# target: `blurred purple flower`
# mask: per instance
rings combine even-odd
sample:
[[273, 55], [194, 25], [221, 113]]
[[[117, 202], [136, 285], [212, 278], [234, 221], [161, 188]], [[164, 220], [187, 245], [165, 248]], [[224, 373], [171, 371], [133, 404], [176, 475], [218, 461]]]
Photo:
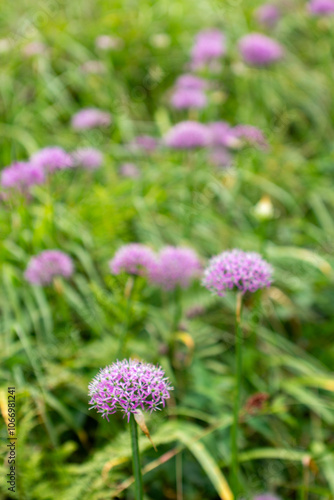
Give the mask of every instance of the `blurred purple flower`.
[[211, 144], [214, 146], [232, 147], [235, 145], [236, 141], [233, 131], [232, 127], [227, 122], [221, 121], [216, 122], [208, 123], [208, 127], [210, 131], [211, 135]]
[[251, 33], [242, 38], [239, 43], [239, 49], [245, 62], [251, 65], [258, 66], [267, 66], [277, 61], [283, 57], [284, 53], [282, 46], [274, 40], [260, 33]]
[[106, 73], [107, 69], [104, 63], [98, 60], [89, 60], [87, 61], [81, 65], [80, 69], [81, 69], [83, 73], [90, 74], [101, 74]]
[[259, 24], [265, 27], [270, 28], [274, 27], [281, 18], [281, 13], [278, 7], [273, 4], [268, 3], [260, 6], [255, 12], [255, 17]]
[[277, 496], [269, 493], [263, 493], [265, 494], [256, 495], [253, 500], [281, 500], [280, 497]]
[[96, 108], [85, 108], [73, 115], [71, 123], [73, 128], [76, 130], [82, 130], [89, 129], [97, 127], [108, 127], [111, 123], [111, 117], [110, 113], [100, 110]]
[[250, 144], [251, 145], [258, 146], [264, 150], [268, 148], [268, 144], [264, 135], [262, 131], [256, 127], [249, 125], [242, 125], [242, 124], [234, 127], [231, 132], [234, 138]]
[[224, 296], [226, 291], [230, 289], [238, 289], [244, 293], [247, 291], [254, 292], [261, 288], [269, 287], [272, 282], [272, 276], [273, 270], [272, 266], [263, 259], [260, 254], [253, 252], [245, 252], [241, 250], [235, 249], [230, 251], [226, 251], [211, 259], [208, 266], [204, 272], [202, 283], [207, 289], [219, 296]]
[[55, 146], [53, 147], [47, 147], [42, 149], [36, 153], [32, 156], [30, 161], [35, 164], [42, 168], [47, 172], [54, 172], [55, 170], [59, 170], [73, 167], [73, 161], [70, 155], [61, 148]]
[[31, 162], [17, 162], [3, 169], [1, 173], [1, 183], [2, 187], [7, 188], [14, 189], [19, 191], [24, 194], [29, 194], [30, 189], [35, 185], [43, 184], [45, 181], [45, 176], [43, 168], [39, 165], [35, 163]]
[[94, 409], [109, 421], [108, 416], [121, 410], [126, 415], [129, 423], [131, 413], [135, 414], [140, 410], [152, 412], [163, 408], [170, 397], [170, 392], [173, 388], [161, 367], [131, 359], [129, 360], [117, 361], [111, 365], [104, 368], [96, 375], [88, 386], [90, 399], [89, 403], [90, 409]]
[[24, 275], [26, 280], [31, 284], [44, 285], [50, 284], [55, 276], [62, 276], [69, 279], [73, 272], [73, 263], [70, 257], [64, 252], [56, 250], [46, 250], [36, 256], [31, 258]]
[[202, 65], [224, 55], [226, 51], [225, 42], [225, 35], [220, 31], [216, 29], [210, 29], [202, 31], [197, 34], [193, 48], [191, 53], [193, 62], [197, 65]]
[[141, 135], [143, 136], [138, 136], [133, 139], [129, 145], [130, 149], [134, 151], [138, 151], [142, 150], [148, 152], [154, 151], [156, 149], [158, 144], [156, 139], [154, 137], [146, 135]]
[[308, 9], [311, 14], [315, 16], [320, 16], [333, 15], [334, 13], [334, 0], [311, 0], [308, 4]]
[[42, 55], [46, 53], [47, 51], [47, 47], [43, 42], [37, 41], [32, 41], [23, 47], [22, 51], [25, 57], [31, 57], [35, 55]]
[[189, 73], [190, 74], [185, 74], [180, 76], [176, 81], [175, 85], [179, 88], [189, 89], [200, 90], [205, 90], [208, 86], [208, 82], [202, 78], [196, 76]]
[[123, 272], [136, 275], [144, 275], [151, 272], [152, 267], [155, 266], [156, 256], [152, 249], [143, 244], [137, 243], [132, 243], [123, 246], [118, 250], [112, 260], [108, 263], [112, 274], [117, 275]]
[[200, 90], [188, 88], [184, 88], [176, 88], [173, 93], [170, 101], [172, 106], [176, 109], [186, 109], [195, 108], [199, 109], [204, 108], [207, 104], [207, 99], [205, 94]]
[[208, 146], [210, 143], [211, 135], [209, 130], [207, 126], [195, 121], [184, 121], [180, 122], [170, 129], [165, 136], [164, 140], [166, 145], [172, 148], [177, 149], [189, 149]]
[[167, 246], [159, 252], [157, 260], [150, 271], [150, 280], [153, 284], [157, 285], [166, 290], [172, 290], [179, 286], [183, 288], [187, 288], [195, 277], [198, 276], [202, 268], [200, 261], [195, 251], [189, 248]]
[[79, 148], [72, 153], [72, 157], [75, 166], [80, 166], [89, 170], [92, 170], [100, 167], [103, 161], [103, 155], [98, 149], [92, 148], [87, 147], [85, 148]]
[[136, 178], [140, 177], [140, 172], [137, 166], [133, 163], [125, 163], [120, 166], [119, 172], [121, 176], [129, 178]]
[[232, 166], [233, 161], [233, 157], [229, 151], [223, 147], [215, 147], [210, 154], [209, 159], [212, 164], [218, 167], [226, 168]]
[[112, 37], [108, 35], [101, 35], [97, 37], [95, 41], [95, 45], [98, 49], [102, 50], [106, 50], [117, 49], [121, 47], [123, 43], [122, 39], [117, 37]]

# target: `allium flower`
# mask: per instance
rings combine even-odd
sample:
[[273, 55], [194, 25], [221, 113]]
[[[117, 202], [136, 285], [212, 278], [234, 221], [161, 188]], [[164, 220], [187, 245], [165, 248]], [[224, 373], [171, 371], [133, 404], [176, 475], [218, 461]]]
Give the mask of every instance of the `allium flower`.
[[119, 172], [121, 176], [131, 178], [137, 178], [140, 176], [140, 172], [137, 166], [133, 163], [125, 163], [120, 166]]
[[265, 494], [256, 495], [253, 500], [281, 500], [280, 497], [277, 496], [269, 493], [263, 493]]
[[92, 170], [100, 167], [103, 161], [103, 155], [98, 149], [92, 148], [86, 147], [88, 148], [80, 148], [76, 150], [72, 153], [72, 158], [76, 166], [81, 166], [87, 169]]
[[24, 275], [26, 280], [32, 284], [43, 285], [50, 284], [55, 276], [62, 276], [69, 279], [73, 272], [73, 263], [70, 257], [64, 252], [56, 250], [46, 250], [35, 256], [30, 259], [29, 263]]
[[279, 8], [273, 4], [267, 3], [259, 7], [255, 12], [255, 17], [258, 22], [262, 25], [268, 28], [274, 27], [280, 19], [281, 15]]
[[90, 399], [89, 403], [90, 409], [94, 409], [109, 421], [108, 416], [121, 410], [126, 415], [129, 423], [131, 414], [136, 414], [138, 410], [145, 410], [151, 413], [157, 410], [161, 410], [166, 405], [166, 400], [170, 398], [170, 393], [173, 389], [162, 368], [148, 363], [144, 363], [131, 359], [129, 360], [117, 361], [111, 365], [106, 367], [99, 372], [88, 386]]
[[89, 60], [87, 61], [81, 65], [81, 69], [83, 73], [90, 74], [101, 74], [106, 73], [107, 69], [103, 62], [96, 60]]
[[122, 39], [117, 37], [112, 37], [108, 35], [101, 35], [96, 38], [95, 43], [96, 47], [101, 50], [106, 50], [117, 49], [121, 47], [123, 43]]
[[172, 290], [179, 286], [183, 288], [187, 288], [195, 277], [198, 276], [201, 270], [201, 263], [195, 251], [189, 248], [186, 248], [167, 246], [160, 251], [156, 262], [150, 271], [150, 280], [153, 284], [157, 285], [166, 290]]
[[245, 62], [251, 65], [258, 66], [266, 66], [271, 64], [282, 58], [284, 53], [282, 46], [274, 40], [260, 33], [251, 33], [242, 38], [239, 43], [239, 49]]
[[171, 97], [170, 104], [176, 109], [186, 109], [195, 108], [200, 109], [205, 107], [207, 103], [207, 99], [205, 94], [201, 90], [186, 88], [176, 88], [173, 93]]
[[69, 168], [73, 166], [73, 161], [70, 155], [61, 148], [56, 146], [52, 147], [47, 147], [42, 149], [36, 153], [31, 157], [31, 161], [42, 168], [48, 172], [54, 172], [55, 170], [59, 170]]
[[334, 13], [334, 0], [311, 0], [308, 5], [308, 9], [311, 14], [315, 16], [320, 16], [333, 15]]
[[256, 127], [249, 125], [238, 125], [233, 128], [231, 132], [235, 139], [238, 139], [255, 146], [259, 146], [262, 149], [268, 149], [268, 144], [266, 140], [262, 131]]
[[155, 263], [156, 257], [155, 253], [147, 245], [136, 243], [132, 243], [123, 246], [117, 251], [113, 259], [109, 262], [109, 266], [112, 273], [113, 274], [117, 275], [123, 272], [130, 274], [143, 275], [150, 271], [152, 267]]
[[204, 273], [202, 284], [208, 289], [219, 296], [224, 296], [226, 291], [230, 289], [238, 289], [244, 293], [247, 291], [254, 292], [261, 288], [269, 287], [272, 282], [272, 277], [273, 269], [257, 252], [245, 252], [241, 250], [235, 249], [231, 251], [226, 251], [212, 258]]
[[46, 53], [47, 51], [47, 46], [43, 43], [39, 41], [33, 41], [24, 46], [22, 50], [23, 54], [27, 57], [31, 57], [35, 55], [42, 55]]
[[35, 185], [44, 183], [45, 179], [43, 168], [37, 164], [28, 162], [17, 162], [8, 167], [4, 168], [1, 173], [1, 185], [5, 188], [14, 189], [19, 191], [24, 194], [28, 194], [30, 189]]
[[205, 90], [208, 86], [208, 85], [207, 81], [202, 78], [196, 76], [191, 74], [184, 74], [179, 77], [176, 81], [176, 87], [181, 88], [199, 90]]
[[148, 152], [154, 151], [157, 147], [157, 141], [154, 137], [146, 135], [141, 135], [143, 136], [139, 136], [135, 137], [133, 141], [129, 144], [130, 148], [134, 151], [138, 151], [142, 150]]
[[169, 130], [165, 137], [165, 141], [166, 145], [172, 148], [177, 149], [189, 149], [208, 146], [210, 142], [211, 135], [208, 127], [200, 123], [193, 121], [184, 121], [177, 124]]
[[198, 65], [202, 65], [224, 55], [226, 50], [225, 43], [225, 38], [224, 34], [220, 31], [216, 29], [210, 29], [202, 31], [196, 36], [195, 43], [192, 49], [192, 59], [194, 63]]
[[207, 124], [211, 134], [211, 144], [214, 146], [232, 147], [236, 144], [236, 140], [235, 135], [231, 126], [227, 122], [221, 121], [217, 121], [219, 122], [214, 122]]
[[110, 113], [100, 110], [96, 108], [85, 108], [78, 112], [73, 116], [71, 121], [72, 127], [76, 130], [82, 130], [89, 129], [97, 127], [106, 127], [110, 125], [111, 121], [111, 117]]
[[226, 168], [231, 166], [233, 162], [233, 158], [230, 152], [226, 149], [222, 147], [218, 148], [214, 148], [210, 154], [209, 158], [212, 164], [218, 167]]

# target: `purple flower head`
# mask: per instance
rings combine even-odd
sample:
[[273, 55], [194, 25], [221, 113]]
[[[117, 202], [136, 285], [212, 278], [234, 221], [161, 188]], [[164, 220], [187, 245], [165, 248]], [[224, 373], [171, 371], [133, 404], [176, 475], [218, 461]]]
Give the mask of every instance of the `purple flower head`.
[[24, 46], [24, 47], [22, 51], [25, 57], [31, 57], [37, 55], [42, 55], [46, 53], [47, 51], [47, 46], [43, 43], [39, 41], [33, 41]]
[[189, 73], [190, 74], [185, 74], [180, 76], [176, 81], [176, 87], [179, 88], [189, 89], [200, 90], [205, 90], [208, 86], [208, 85], [207, 81], [202, 78], [196, 76]]
[[315, 16], [320, 16], [333, 15], [334, 13], [334, 0], [311, 0], [308, 5], [308, 9], [311, 14]]
[[73, 161], [70, 155], [63, 150], [62, 148], [54, 146], [55, 147], [47, 147], [42, 149], [36, 153], [31, 157], [31, 162], [37, 165], [43, 169], [47, 172], [54, 172], [55, 170], [59, 170], [69, 168], [73, 166]]
[[189, 248], [183, 248], [179, 247], [167, 246], [160, 251], [155, 265], [151, 268], [150, 279], [153, 284], [157, 285], [166, 290], [172, 290], [179, 286], [183, 288], [187, 288], [195, 277], [198, 276], [202, 268], [200, 261], [195, 251]]
[[112, 37], [108, 35], [101, 35], [97, 37], [95, 41], [95, 45], [98, 49], [103, 50], [108, 50], [117, 49], [121, 47], [123, 43], [122, 39], [117, 37]]
[[230, 251], [226, 251], [211, 259], [208, 266], [205, 271], [202, 283], [206, 288], [219, 296], [224, 296], [226, 291], [230, 289], [238, 289], [244, 293], [247, 291], [254, 292], [261, 288], [269, 287], [272, 282], [272, 277], [273, 269], [257, 252], [245, 252], [241, 250], [235, 249]]
[[81, 65], [81, 69], [83, 73], [90, 74], [101, 74], [106, 73], [107, 69], [104, 63], [98, 60], [89, 60], [87, 61]]
[[90, 409], [94, 409], [109, 421], [108, 416], [121, 410], [126, 415], [129, 423], [131, 413], [135, 414], [140, 410], [152, 412], [162, 409], [166, 405], [166, 400], [170, 398], [170, 393], [173, 389], [162, 368], [148, 363], [144, 363], [131, 359], [129, 360], [117, 361], [111, 365], [101, 369], [88, 386], [90, 399], [89, 403]]
[[268, 144], [266, 140], [262, 131], [256, 127], [249, 125], [237, 125], [232, 129], [232, 133], [235, 139], [237, 139], [250, 144], [251, 145], [258, 146], [262, 149], [268, 149]]
[[117, 251], [113, 259], [108, 263], [112, 274], [117, 275], [123, 272], [130, 274], [143, 275], [150, 271], [155, 264], [156, 256], [154, 252], [148, 246], [137, 243], [132, 243], [123, 246]]
[[86, 169], [91, 170], [95, 169], [101, 166], [103, 159], [103, 155], [98, 149], [92, 148], [86, 147], [88, 148], [80, 148], [76, 150], [72, 153], [72, 158], [74, 162], [75, 166], [80, 166]]
[[193, 62], [197, 65], [202, 65], [213, 60], [214, 59], [222, 57], [226, 51], [225, 42], [225, 38], [224, 34], [220, 31], [216, 29], [210, 29], [202, 31], [196, 36], [195, 43], [192, 49], [192, 58]]
[[44, 169], [37, 164], [30, 162], [17, 162], [3, 169], [1, 173], [1, 185], [5, 188], [14, 189], [24, 194], [29, 194], [30, 189], [35, 185], [44, 183], [45, 180]]
[[143, 136], [138, 136], [129, 144], [130, 148], [134, 151], [144, 151], [149, 152], [154, 151], [157, 147], [157, 141], [154, 137], [146, 135], [141, 135]]
[[283, 57], [284, 52], [282, 46], [274, 40], [260, 33], [251, 33], [242, 38], [239, 43], [239, 49], [245, 62], [251, 65], [258, 66], [267, 66], [277, 61]]
[[255, 17], [259, 24], [265, 27], [270, 28], [274, 27], [280, 19], [281, 15], [279, 8], [273, 4], [267, 3], [259, 7], [255, 12]]
[[207, 104], [207, 99], [205, 94], [200, 90], [180, 87], [175, 89], [171, 97], [170, 104], [176, 109], [188, 109], [195, 108], [199, 109], [204, 108]]
[[184, 121], [177, 124], [169, 130], [165, 137], [165, 141], [166, 145], [172, 148], [177, 149], [191, 149], [201, 147], [205, 147], [209, 145], [211, 136], [210, 132], [207, 126], [204, 125], [195, 121]]
[[137, 166], [133, 163], [125, 163], [120, 166], [119, 172], [121, 176], [131, 178], [136, 178], [140, 177], [140, 172]]
[[277, 496], [269, 493], [263, 493], [265, 494], [256, 495], [253, 500], [281, 500], [280, 497]]
[[46, 250], [36, 256], [31, 258], [24, 275], [26, 280], [31, 284], [44, 285], [50, 284], [55, 276], [62, 276], [69, 279], [73, 272], [73, 263], [70, 257], [64, 252], [56, 250]]
[[209, 157], [210, 160], [212, 164], [218, 167], [226, 168], [231, 166], [233, 162], [233, 158], [231, 154], [228, 150], [223, 147], [217, 147], [212, 150], [212, 151]]
[[97, 127], [108, 127], [111, 123], [111, 117], [110, 113], [94, 108], [85, 108], [73, 115], [71, 123], [74, 130], [82, 130], [91, 129]]
[[232, 147], [236, 144], [236, 140], [235, 135], [231, 126], [227, 122], [221, 121], [217, 121], [219, 122], [214, 122], [207, 124], [211, 134], [211, 144], [214, 146]]

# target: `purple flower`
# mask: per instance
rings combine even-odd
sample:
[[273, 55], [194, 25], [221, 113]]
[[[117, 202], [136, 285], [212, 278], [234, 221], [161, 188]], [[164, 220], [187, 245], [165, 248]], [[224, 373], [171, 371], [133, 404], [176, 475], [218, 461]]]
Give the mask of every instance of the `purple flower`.
[[284, 52], [282, 46], [274, 40], [260, 33], [251, 33], [242, 38], [239, 43], [239, 49], [245, 62], [251, 65], [258, 66], [264, 66], [272, 64], [283, 57]]
[[232, 128], [227, 122], [221, 121], [217, 121], [219, 122], [214, 122], [207, 124], [211, 134], [211, 142], [213, 146], [217, 146], [230, 147], [234, 146], [236, 142], [235, 136]]
[[73, 272], [73, 263], [70, 257], [64, 252], [56, 250], [46, 250], [36, 256], [31, 258], [24, 275], [26, 280], [31, 284], [44, 285], [50, 284], [55, 276], [62, 276], [69, 279]]
[[267, 3], [259, 7], [255, 12], [255, 17], [259, 24], [263, 25], [265, 27], [270, 28], [275, 26], [279, 20], [281, 16], [280, 11], [277, 6], [273, 4]]
[[322, 16], [330, 15], [334, 14], [334, 0], [311, 0], [308, 5], [308, 9], [311, 14], [315, 16]]
[[209, 158], [212, 164], [218, 167], [226, 168], [231, 166], [233, 162], [233, 158], [231, 154], [228, 150], [223, 147], [215, 148], [214, 148], [210, 154]]
[[23, 54], [27, 57], [31, 57], [37, 55], [41, 55], [46, 54], [47, 50], [47, 46], [43, 43], [39, 41], [33, 41], [24, 46], [22, 50]]
[[95, 43], [96, 47], [101, 50], [106, 50], [117, 49], [121, 47], [123, 43], [122, 39], [117, 37], [112, 37], [108, 35], [101, 35], [96, 38]]
[[5, 188], [14, 189], [24, 194], [29, 194], [30, 189], [35, 185], [41, 184], [45, 182], [45, 177], [43, 168], [37, 164], [29, 162], [17, 162], [3, 169], [1, 173], [1, 185]]
[[226, 251], [211, 259], [208, 266], [205, 271], [202, 283], [206, 288], [219, 296], [224, 296], [227, 290], [236, 288], [244, 293], [247, 291], [254, 292], [261, 288], [269, 287], [272, 282], [272, 277], [273, 269], [257, 252], [245, 252], [241, 250], [235, 249], [230, 251]]
[[166, 145], [172, 148], [177, 149], [189, 149], [208, 146], [210, 142], [211, 135], [208, 127], [200, 123], [193, 121], [184, 121], [177, 124], [169, 130], [165, 137], [165, 141]]
[[258, 146], [262, 149], [268, 149], [268, 144], [264, 136], [263, 132], [259, 129], [253, 126], [249, 125], [238, 125], [233, 128], [231, 132], [235, 139], [238, 139], [249, 144]]
[[184, 248], [169, 246], [167, 246], [160, 251], [156, 262], [150, 271], [150, 280], [153, 284], [157, 285], [166, 290], [172, 290], [179, 286], [183, 288], [187, 288], [195, 277], [199, 275], [202, 267], [199, 259], [195, 251], [189, 248]]
[[47, 172], [53, 172], [57, 170], [69, 168], [73, 166], [73, 161], [70, 155], [63, 150], [62, 148], [54, 146], [55, 147], [47, 147], [42, 149], [36, 153], [31, 157], [31, 162], [32, 162], [42, 168]]
[[220, 31], [216, 29], [210, 29], [202, 31], [196, 36], [195, 43], [192, 49], [192, 58], [193, 62], [197, 65], [202, 65], [224, 55], [226, 50], [225, 43], [225, 38], [224, 34]]
[[101, 74], [106, 73], [107, 69], [104, 63], [100, 61], [96, 60], [89, 60], [87, 61], [81, 65], [81, 69], [83, 73], [90, 74]]
[[157, 147], [157, 141], [154, 137], [146, 135], [141, 135], [143, 136], [138, 136], [129, 144], [130, 148], [134, 151], [138, 151], [142, 150], [148, 152], [154, 151]]
[[201, 90], [205, 90], [208, 86], [208, 85], [207, 81], [201, 78], [191, 74], [184, 74], [179, 77], [176, 81], [176, 87], [181, 88], [188, 89]]
[[207, 99], [205, 94], [200, 90], [188, 88], [184, 88], [180, 87], [175, 89], [171, 97], [170, 101], [172, 106], [177, 109], [185, 109], [196, 108], [200, 109], [205, 107], [207, 104]]
[[97, 127], [108, 127], [111, 123], [111, 117], [110, 113], [94, 108], [85, 108], [78, 112], [73, 116], [71, 121], [72, 127], [76, 130], [82, 130], [89, 129]]
[[161, 410], [166, 405], [166, 400], [170, 398], [170, 393], [173, 389], [162, 368], [148, 363], [144, 363], [131, 359], [129, 360], [117, 361], [111, 365], [106, 367], [99, 372], [88, 386], [90, 399], [89, 403], [90, 409], [94, 409], [109, 421], [108, 416], [121, 410], [126, 415], [129, 423], [131, 413], [135, 414], [140, 410], [152, 412], [157, 410]]
[[253, 500], [279, 500], [281, 499], [277, 496], [269, 493], [263, 493], [265, 494], [256, 495]]
[[131, 178], [136, 178], [140, 177], [140, 172], [137, 166], [133, 163], [125, 163], [120, 166], [119, 172], [121, 176]]
[[72, 158], [76, 166], [80, 166], [90, 170], [96, 169], [96, 168], [100, 167], [103, 161], [103, 154], [98, 150], [94, 148], [90, 148], [80, 148], [76, 150], [72, 153]]
[[156, 257], [155, 253], [148, 246], [137, 243], [132, 243], [123, 246], [117, 251], [113, 259], [108, 263], [112, 274], [118, 275], [122, 272], [125, 272], [129, 274], [143, 275], [150, 271], [152, 267], [155, 263]]

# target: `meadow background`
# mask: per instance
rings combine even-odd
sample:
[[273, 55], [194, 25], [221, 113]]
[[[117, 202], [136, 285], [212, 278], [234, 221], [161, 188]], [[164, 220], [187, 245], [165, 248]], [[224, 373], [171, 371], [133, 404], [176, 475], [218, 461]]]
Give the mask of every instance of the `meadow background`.
[[[273, 29], [261, 28], [253, 16], [259, 2], [234, 0], [94, 1], [90, 0], [33, 2], [21, 0], [3, 3], [0, 36], [1, 86], [0, 164], [4, 168], [16, 160], [24, 161], [41, 148], [55, 144], [70, 152], [83, 145], [99, 149], [105, 157], [102, 166], [94, 171], [76, 168], [57, 171], [47, 185], [35, 186], [32, 197], [2, 196], [0, 204], [1, 260], [0, 298], [1, 384], [1, 498], [11, 498], [6, 486], [7, 386], [17, 387], [17, 498], [31, 500], [133, 498], [130, 442], [126, 420], [116, 413], [109, 423], [88, 408], [87, 385], [100, 369], [116, 360], [121, 336], [126, 335], [125, 355], [162, 365], [175, 388], [167, 409], [146, 419], [158, 453], [142, 434], [145, 499], [207, 500], [228, 499], [225, 481], [229, 482], [231, 416], [235, 391], [234, 350], [235, 294], [218, 299], [195, 280], [190, 288], [176, 292], [161, 291], [138, 277], [129, 302], [126, 275], [112, 276], [107, 264], [121, 245], [141, 241], [157, 250], [167, 245], [192, 247], [206, 264], [210, 257], [232, 248], [260, 252], [274, 268], [274, 285], [246, 298], [243, 314], [244, 348], [244, 374], [239, 445], [243, 491], [239, 498], [250, 499], [262, 492], [273, 492], [284, 500], [334, 499], [333, 263], [334, 217], [333, 174], [334, 17], [310, 17], [305, 1], [286, 0], [282, 5], [282, 18]], [[190, 117], [204, 123], [221, 120], [261, 128], [269, 145], [266, 151], [250, 144], [233, 152], [233, 166], [220, 169], [210, 163], [205, 151], [173, 151], [163, 145], [151, 152], [128, 148], [136, 136], [149, 135], [161, 140], [172, 125]], [[212, 26], [225, 32], [227, 49], [219, 67], [199, 73], [211, 82], [208, 107], [192, 114], [170, 108], [169, 96], [176, 79], [186, 71], [196, 33]], [[49, 287], [31, 286], [23, 277], [30, 258], [46, 249], [60, 249], [72, 257], [76, 271], [69, 280], [59, 278]], [[285, 57], [267, 69], [245, 65], [238, 50], [238, 39], [254, 30], [268, 34], [284, 45]], [[71, 128], [71, 117], [84, 107], [96, 107], [112, 113], [112, 126], [79, 132]], [[114, 48], [102, 51], [94, 42], [102, 34], [118, 38]], [[140, 170], [137, 178], [121, 176], [120, 165], [131, 162]], [[103, 62], [104, 72], [96, 74], [82, 68], [90, 60]], [[41, 53], [31, 54], [27, 48], [33, 41], [44, 44]], [[254, 406], [254, 394], [266, 394], [263, 403]]]

